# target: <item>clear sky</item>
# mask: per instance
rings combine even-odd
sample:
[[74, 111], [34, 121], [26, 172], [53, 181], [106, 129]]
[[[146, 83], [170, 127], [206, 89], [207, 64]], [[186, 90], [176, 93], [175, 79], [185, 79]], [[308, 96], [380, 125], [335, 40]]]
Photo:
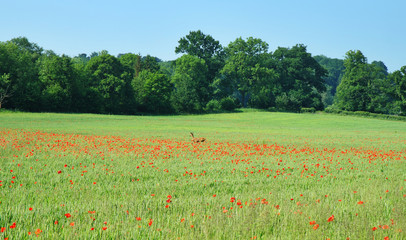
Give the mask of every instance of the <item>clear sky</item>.
[[206, 0], [202, 1], [184, 0], [64, 0], [8, 0], [1, 3], [0, 16], [0, 41], [6, 41], [19, 36], [24, 36], [45, 49], [53, 50], [58, 54], [66, 54], [72, 57], [82, 53], [90, 53], [105, 50], [114, 55], [121, 53], [139, 53], [144, 56], [148, 54], [167, 60], [173, 60], [180, 56], [173, 53], [179, 40], [191, 31], [200, 30], [205, 34], [211, 36], [225, 46], [239, 37], [245, 38], [252, 37], [259, 38], [268, 43], [270, 51], [274, 51], [278, 46], [289, 47], [299, 43], [306, 45], [311, 54], [343, 59], [347, 50], [361, 50], [370, 63], [375, 60], [383, 61], [391, 72], [399, 69], [406, 64], [406, 0], [400, 0], [246, 0]]

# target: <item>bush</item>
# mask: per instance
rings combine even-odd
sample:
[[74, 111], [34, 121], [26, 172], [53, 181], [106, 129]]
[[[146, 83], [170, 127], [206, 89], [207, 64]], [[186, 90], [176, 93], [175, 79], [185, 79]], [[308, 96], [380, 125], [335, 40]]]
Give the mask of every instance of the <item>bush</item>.
[[206, 108], [205, 106], [204, 111], [211, 113], [216, 113], [221, 111], [221, 106], [219, 101], [217, 100], [211, 100], [206, 104]]
[[237, 107], [236, 100], [233, 98], [231, 97], [227, 97], [220, 100], [220, 106], [222, 110], [229, 111], [234, 111]]
[[313, 107], [309, 108], [301, 108], [300, 113], [315, 113], [316, 111], [317, 110]]

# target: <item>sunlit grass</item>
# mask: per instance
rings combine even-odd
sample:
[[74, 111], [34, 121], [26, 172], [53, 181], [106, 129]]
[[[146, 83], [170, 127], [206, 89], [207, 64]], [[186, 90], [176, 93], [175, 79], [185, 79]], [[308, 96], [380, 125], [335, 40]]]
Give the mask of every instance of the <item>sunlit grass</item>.
[[[405, 239], [406, 223], [406, 194], [405, 161], [406, 125], [400, 122], [327, 115], [250, 112], [194, 116], [124, 116], [10, 113], [0, 113], [0, 216], [1, 238], [24, 239], [38, 236], [47, 239], [63, 238], [68, 239], [241, 239], [385, 239]], [[209, 139], [206, 143], [190, 143], [189, 131]], [[334, 221], [327, 221], [334, 214]]]

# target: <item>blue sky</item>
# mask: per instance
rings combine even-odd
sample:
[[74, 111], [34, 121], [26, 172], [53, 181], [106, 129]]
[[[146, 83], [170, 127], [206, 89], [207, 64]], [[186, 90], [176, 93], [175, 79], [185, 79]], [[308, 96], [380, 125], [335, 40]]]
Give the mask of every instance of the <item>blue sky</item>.
[[260, 38], [268, 43], [270, 51], [274, 51], [278, 46], [289, 47], [299, 43], [306, 45], [309, 52], [313, 55], [323, 54], [329, 57], [343, 59], [347, 50], [361, 50], [370, 62], [377, 60], [383, 61], [391, 72], [399, 69], [406, 64], [406, 0], [338, 0], [334, 1], [324, 0], [283, 0], [278, 1], [270, 0], [231, 1], [211, 0], [200, 1], [184, 0], [153, 0], [133, 1], [116, 0], [112, 1], [96, 0], [11, 0], [2, 2], [0, 18], [0, 41], [6, 41], [19, 36], [24, 36], [45, 49], [50, 49], [59, 54], [66, 54], [73, 57], [81, 53], [90, 53], [105, 50], [114, 55], [131, 52], [143, 55], [149, 54], [165, 60], [173, 60], [180, 56], [173, 52], [179, 40], [191, 31], [200, 30], [218, 40], [224, 47], [239, 37], [245, 38], [252, 37]]

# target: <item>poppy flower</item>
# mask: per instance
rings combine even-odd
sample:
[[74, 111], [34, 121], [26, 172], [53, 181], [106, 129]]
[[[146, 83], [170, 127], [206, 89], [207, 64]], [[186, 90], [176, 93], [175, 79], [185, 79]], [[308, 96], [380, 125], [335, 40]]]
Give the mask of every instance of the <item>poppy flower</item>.
[[102, 230], [106, 230], [108, 228], [106, 227], [102, 227]]
[[373, 231], [377, 230], [378, 228], [377, 227], [373, 227], [372, 230]]
[[29, 211], [32, 211], [34, 209], [31, 207], [30, 206]]
[[138, 221], [141, 221], [141, 218], [140, 217], [136, 217], [137, 222]]
[[313, 221], [309, 222], [310, 225], [314, 225], [316, 222], [317, 221]]
[[361, 205], [365, 202], [362, 201], [359, 201], [358, 204]]
[[334, 220], [334, 215], [332, 215], [332, 216], [328, 218], [327, 222], [330, 222]]
[[65, 214], [66, 218], [70, 218], [71, 216], [71, 214], [69, 213], [67, 213]]
[[16, 227], [16, 223], [15, 222], [9, 227], [12, 229], [14, 229]]
[[315, 224], [313, 227], [314, 231], [315, 230], [319, 227], [319, 224]]

